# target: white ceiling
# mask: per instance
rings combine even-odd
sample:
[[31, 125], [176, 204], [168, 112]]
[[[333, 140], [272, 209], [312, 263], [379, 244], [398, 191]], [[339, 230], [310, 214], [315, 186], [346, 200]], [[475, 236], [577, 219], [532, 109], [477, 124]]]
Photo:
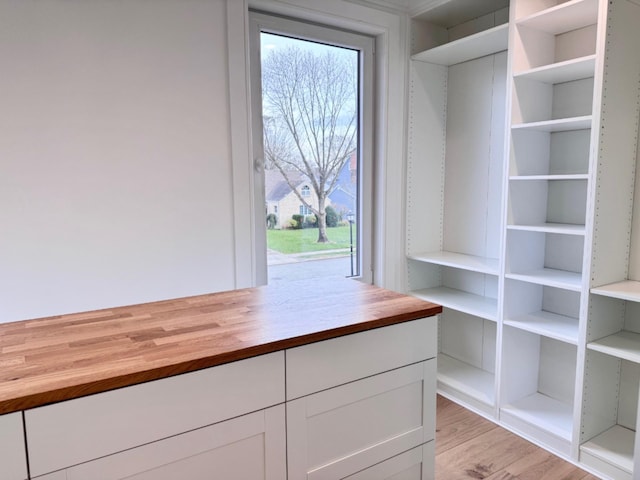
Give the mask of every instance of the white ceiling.
[[494, 11], [509, 5], [509, 0], [346, 0], [354, 3], [358, 3], [381, 9], [407, 13], [413, 17], [417, 17], [437, 24], [454, 25]]

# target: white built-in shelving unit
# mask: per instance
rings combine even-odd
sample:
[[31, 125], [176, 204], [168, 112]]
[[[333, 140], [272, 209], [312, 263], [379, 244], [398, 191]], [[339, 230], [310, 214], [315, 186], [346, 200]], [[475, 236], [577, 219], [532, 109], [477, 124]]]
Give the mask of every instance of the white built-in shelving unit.
[[463, 398], [477, 410], [490, 415], [496, 414], [496, 356], [500, 254], [502, 188], [504, 151], [508, 24], [508, 0], [475, 2], [471, 9], [460, 9], [454, 4], [445, 4], [429, 10], [413, 20], [413, 53], [411, 63], [411, 118], [408, 213], [409, 229], [408, 244], [409, 282], [412, 293], [421, 298], [442, 304], [445, 308], [440, 320], [438, 374], [438, 388], [456, 398]]
[[407, 197], [408, 290], [414, 295], [442, 304], [445, 308], [440, 320], [438, 382], [439, 392], [607, 479], [640, 479], [640, 441], [636, 441], [640, 379], [640, 184], [638, 144], [640, 103], [640, 0], [522, 0], [475, 2], [451, 0], [426, 11], [413, 20], [412, 41]]

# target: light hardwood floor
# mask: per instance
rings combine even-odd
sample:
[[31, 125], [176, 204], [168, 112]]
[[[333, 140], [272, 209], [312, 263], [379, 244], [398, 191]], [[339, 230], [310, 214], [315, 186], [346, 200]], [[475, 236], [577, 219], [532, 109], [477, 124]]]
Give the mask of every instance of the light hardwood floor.
[[597, 480], [597, 478], [470, 411], [441, 396], [437, 397], [436, 468], [436, 480], [467, 480], [472, 479], [495, 480]]

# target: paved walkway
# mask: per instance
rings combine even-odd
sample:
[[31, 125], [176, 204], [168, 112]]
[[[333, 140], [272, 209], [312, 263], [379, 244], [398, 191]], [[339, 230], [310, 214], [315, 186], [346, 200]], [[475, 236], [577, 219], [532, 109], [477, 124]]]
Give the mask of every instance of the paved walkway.
[[[275, 282], [301, 280], [299, 279], [312, 278], [325, 279], [350, 276], [351, 272], [350, 257], [346, 256], [320, 259], [307, 259], [303, 261], [300, 260], [290, 259], [286, 262], [276, 264], [270, 262], [268, 268], [268, 282], [271, 284]], [[277, 258], [269, 256], [269, 260]], [[282, 256], [289, 257], [287, 254]]]
[[349, 256], [349, 249], [324, 250], [312, 252], [305, 252], [294, 254], [283, 254], [274, 250], [268, 249], [267, 252], [267, 261], [268, 265], [276, 265], [294, 263], [308, 261], [312, 261], [320, 259]]

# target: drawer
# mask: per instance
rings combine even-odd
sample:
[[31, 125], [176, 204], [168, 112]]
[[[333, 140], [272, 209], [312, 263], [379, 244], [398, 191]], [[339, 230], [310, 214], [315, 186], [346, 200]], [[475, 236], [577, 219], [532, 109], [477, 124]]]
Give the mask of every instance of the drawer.
[[435, 408], [436, 360], [432, 359], [300, 398], [287, 403], [288, 480], [338, 480], [433, 440], [435, 435]]
[[387, 460], [355, 474], [347, 477], [343, 480], [435, 480], [435, 442], [432, 441], [421, 446]]
[[393, 325], [286, 350], [287, 374], [287, 400], [293, 399], [362, 378], [435, 357], [437, 353], [437, 316]]
[[285, 434], [285, 408], [282, 404], [276, 406], [219, 423], [75, 466], [40, 478], [38, 480], [172, 480], [180, 478], [191, 480], [208, 480], [214, 478], [229, 480], [263, 479], [268, 480], [281, 480], [286, 477]]
[[24, 437], [24, 432], [21, 413], [11, 413], [13, 414], [0, 415], [0, 478], [3, 480], [27, 480], [27, 473]]
[[161, 439], [284, 402], [284, 356], [282, 351], [266, 355], [86, 397], [29, 410], [25, 414], [31, 475], [37, 476]]

